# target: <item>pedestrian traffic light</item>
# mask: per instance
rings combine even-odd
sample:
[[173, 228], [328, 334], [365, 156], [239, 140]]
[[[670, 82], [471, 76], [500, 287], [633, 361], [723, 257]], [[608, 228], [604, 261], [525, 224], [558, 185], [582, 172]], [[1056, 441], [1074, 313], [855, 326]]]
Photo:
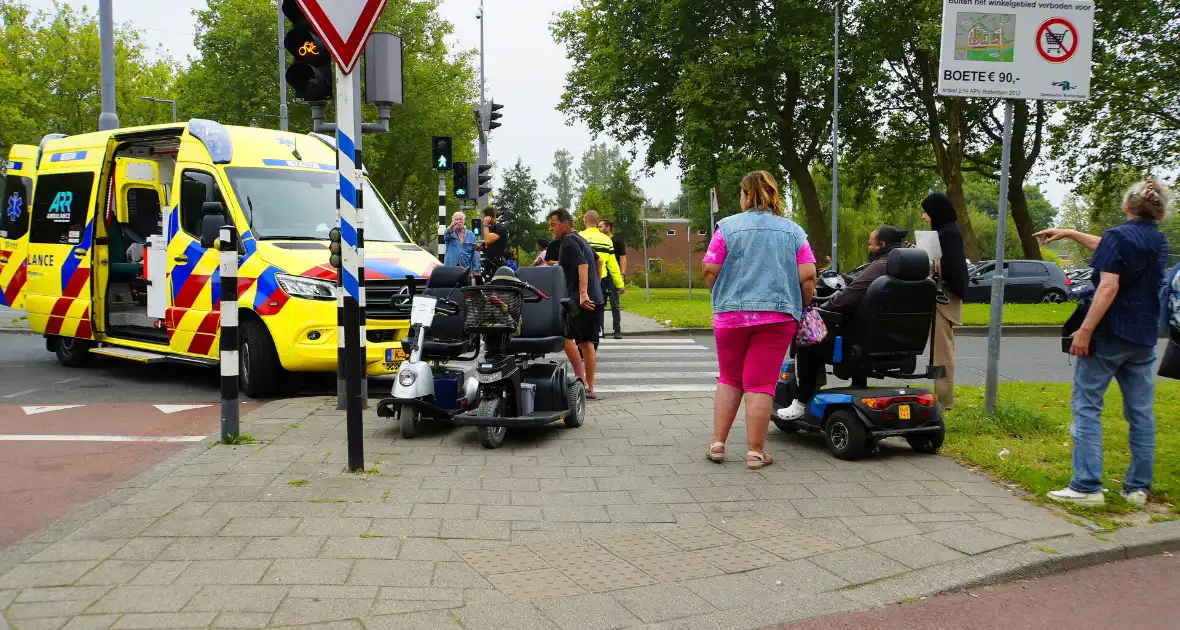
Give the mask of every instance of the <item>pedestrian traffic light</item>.
[[329, 233], [329, 238], [330, 242], [329, 249], [330, 253], [329, 264], [338, 270], [342, 269], [342, 255], [341, 232], [339, 228], [332, 228]]
[[469, 182], [469, 167], [468, 163], [462, 162], [456, 162], [453, 166], [453, 179], [454, 195], [456, 199], [464, 200], [469, 198], [468, 190]]
[[492, 191], [491, 186], [485, 186], [492, 178], [490, 174], [484, 175], [491, 169], [491, 165], [479, 163], [476, 169], [476, 182], [472, 189], [477, 192], [476, 199], [482, 198]]
[[437, 170], [443, 171], [451, 169], [452, 163], [452, 137], [434, 136], [432, 139], [432, 163]]
[[313, 28], [296, 0], [283, 0], [282, 10], [290, 23], [290, 28], [284, 37], [284, 47], [294, 58], [284, 77], [293, 90], [296, 98], [308, 102], [332, 100], [333, 94], [333, 63], [328, 50]]

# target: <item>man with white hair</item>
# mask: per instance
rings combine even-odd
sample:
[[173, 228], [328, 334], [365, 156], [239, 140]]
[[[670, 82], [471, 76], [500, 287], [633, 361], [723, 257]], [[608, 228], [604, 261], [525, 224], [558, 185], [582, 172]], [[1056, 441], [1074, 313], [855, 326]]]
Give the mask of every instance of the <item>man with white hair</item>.
[[466, 215], [462, 212], [455, 212], [445, 235], [445, 247], [444, 264], [450, 266], [461, 266], [473, 270], [480, 269], [479, 256], [476, 247], [476, 234], [465, 227]]

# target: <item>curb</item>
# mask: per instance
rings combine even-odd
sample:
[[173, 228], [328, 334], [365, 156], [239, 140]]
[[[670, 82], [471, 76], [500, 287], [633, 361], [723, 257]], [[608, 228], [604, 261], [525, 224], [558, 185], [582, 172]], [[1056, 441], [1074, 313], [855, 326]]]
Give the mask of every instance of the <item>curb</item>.
[[[845, 597], [866, 607], [884, 606], [911, 599], [1039, 577], [1124, 560], [1171, 552], [1180, 552], [1180, 520], [1125, 528], [1106, 534], [1069, 535], [1026, 542], [862, 585], [849, 587], [841, 591]], [[1034, 547], [1033, 542], [1045, 543]]]

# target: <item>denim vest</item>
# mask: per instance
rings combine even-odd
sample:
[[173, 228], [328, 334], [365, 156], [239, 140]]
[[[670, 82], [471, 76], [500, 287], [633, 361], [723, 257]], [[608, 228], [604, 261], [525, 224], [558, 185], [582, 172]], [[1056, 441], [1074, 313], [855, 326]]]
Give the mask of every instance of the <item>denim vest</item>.
[[806, 241], [806, 232], [793, 221], [766, 211], [748, 211], [722, 219], [719, 224], [726, 246], [727, 254], [712, 291], [712, 306], [715, 313], [746, 311], [751, 312], [776, 312], [788, 314], [799, 321], [802, 314], [802, 300], [800, 282], [796, 259], [798, 251]]

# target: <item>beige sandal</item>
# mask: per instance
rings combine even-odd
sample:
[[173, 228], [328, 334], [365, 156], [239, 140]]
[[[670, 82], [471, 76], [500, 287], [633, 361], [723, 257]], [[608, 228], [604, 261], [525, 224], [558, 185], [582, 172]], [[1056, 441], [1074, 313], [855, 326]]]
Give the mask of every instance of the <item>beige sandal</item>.
[[724, 462], [725, 458], [725, 442], [714, 442], [707, 448], [706, 453], [707, 458], [715, 462]]
[[753, 470], [757, 470], [773, 463], [773, 461], [769, 455], [764, 452], [748, 451], [746, 459], [748, 469]]

